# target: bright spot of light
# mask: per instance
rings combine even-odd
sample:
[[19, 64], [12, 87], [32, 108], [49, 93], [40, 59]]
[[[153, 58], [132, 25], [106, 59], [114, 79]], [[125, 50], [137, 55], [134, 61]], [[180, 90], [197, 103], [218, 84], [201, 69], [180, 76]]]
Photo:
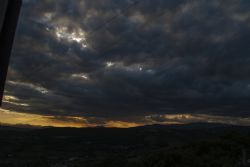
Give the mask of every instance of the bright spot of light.
[[142, 72], [144, 69], [142, 64], [133, 64], [127, 65], [123, 62], [114, 62], [108, 61], [110, 62], [106, 62], [105, 64], [107, 68], [110, 68], [124, 70], [130, 72]]
[[107, 62], [106, 65], [107, 67], [111, 67], [115, 64], [111, 62]]
[[55, 33], [58, 40], [66, 40], [68, 42], [75, 42], [81, 45], [82, 48], [87, 48], [87, 44], [85, 34], [83, 30], [79, 28], [72, 30], [71, 30], [66, 26], [57, 26], [55, 29]]
[[76, 78], [84, 79], [85, 80], [89, 80], [89, 78], [87, 74], [81, 73], [79, 74], [72, 74], [71, 77]]

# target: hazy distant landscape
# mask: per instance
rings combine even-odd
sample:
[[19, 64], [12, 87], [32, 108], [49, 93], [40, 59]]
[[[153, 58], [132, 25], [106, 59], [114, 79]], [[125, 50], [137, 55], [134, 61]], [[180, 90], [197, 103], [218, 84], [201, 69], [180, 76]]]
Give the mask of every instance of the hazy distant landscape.
[[112, 128], [104, 128], [100, 127], [96, 128], [46, 128], [38, 129], [1, 126], [0, 131], [0, 146], [1, 150], [0, 155], [0, 166], [3, 167], [51, 167], [116, 167], [181, 167], [186, 166], [199, 167], [201, 166], [206, 167], [234, 167], [242, 160], [242, 149], [250, 150], [250, 127], [233, 126], [220, 124], [211, 124], [197, 123], [187, 125], [173, 125], [169, 126], [155, 125], [124, 129]]

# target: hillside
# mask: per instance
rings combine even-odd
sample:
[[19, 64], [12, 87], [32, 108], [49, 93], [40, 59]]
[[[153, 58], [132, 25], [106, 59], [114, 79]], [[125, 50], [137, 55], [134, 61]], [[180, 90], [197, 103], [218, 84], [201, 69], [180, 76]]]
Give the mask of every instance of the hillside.
[[155, 125], [124, 129], [112, 128], [50, 128], [23, 128], [2, 126], [0, 129], [0, 146], [1, 150], [0, 157], [0, 166], [20, 167], [25, 166], [34, 166], [38, 167], [49, 166], [64, 166], [111, 167], [115, 166], [127, 167], [140, 166], [145, 167], [184, 166], [234, 166], [241, 160], [241, 152], [243, 148], [250, 151], [250, 127], [231, 126], [220, 124], [212, 124], [196, 123], [187, 125], [173, 125], [169, 126]]

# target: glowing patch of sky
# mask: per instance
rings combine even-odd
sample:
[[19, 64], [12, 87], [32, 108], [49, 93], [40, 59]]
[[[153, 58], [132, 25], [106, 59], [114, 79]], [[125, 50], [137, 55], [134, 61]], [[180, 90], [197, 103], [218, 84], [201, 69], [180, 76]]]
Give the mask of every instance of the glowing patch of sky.
[[144, 122], [133, 122], [114, 120], [110, 120], [99, 124], [95, 123], [89, 123], [87, 118], [82, 117], [62, 116], [58, 117], [54, 116], [47, 116], [35, 114], [24, 113], [20, 113], [16, 111], [11, 111], [7, 109], [0, 109], [0, 115], [1, 113], [0, 122], [1, 124], [16, 125], [23, 125], [42, 126], [65, 127], [92, 127], [101, 126], [106, 127], [127, 128], [134, 127], [153, 124], [171, 125], [172, 124], [183, 124], [195, 122], [218, 123], [223, 123], [235, 125], [250, 126], [250, 118], [248, 117], [245, 118], [237, 117], [221, 116], [196, 114], [176, 114], [158, 115], [154, 115], [146, 116]]
[[127, 71], [143, 71], [143, 65], [140, 64], [126, 65], [122, 62], [109, 62], [111, 61], [105, 63], [107, 68], [112, 68], [119, 69]]
[[5, 97], [4, 95], [3, 101], [3, 105], [7, 103], [7, 104], [11, 104], [17, 106], [29, 107], [30, 105], [26, 103], [22, 103], [19, 101], [21, 100], [16, 97], [8, 95], [6, 95]]
[[82, 79], [87, 80], [89, 79], [88, 75], [83, 73], [79, 73], [81, 74], [72, 74], [71, 77], [74, 78], [78, 78]]
[[24, 86], [34, 90], [42, 94], [48, 94], [49, 92], [49, 90], [41, 86], [35, 85], [31, 83], [18, 82], [14, 81], [8, 81], [8, 84], [19, 86]]
[[85, 34], [83, 30], [79, 28], [72, 31], [71, 32], [67, 26], [62, 26], [60, 25], [55, 28], [55, 34], [58, 40], [66, 40], [68, 42], [75, 42], [81, 45], [83, 47], [81, 48], [86, 48], [87, 46]]
[[248, 117], [240, 117], [222, 116], [217, 115], [201, 114], [170, 114], [160, 115], [154, 114], [156, 115], [149, 115], [144, 118], [150, 122], [162, 124], [169, 124], [169, 122], [175, 122], [180, 124], [184, 124], [196, 122], [211, 123], [218, 123], [235, 125], [248, 126], [250, 125], [250, 118]]

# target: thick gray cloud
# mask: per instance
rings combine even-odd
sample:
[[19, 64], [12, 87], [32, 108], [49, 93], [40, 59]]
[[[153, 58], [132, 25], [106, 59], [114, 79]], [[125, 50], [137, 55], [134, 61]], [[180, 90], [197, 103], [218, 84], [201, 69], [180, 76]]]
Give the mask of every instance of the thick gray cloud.
[[[64, 0], [58, 1], [46, 0], [42, 1], [34, 0], [24, 0], [23, 8], [10, 67], [6, 89], [6, 94], [17, 97], [30, 106], [28, 107], [18, 106], [18, 111], [49, 115], [62, 116], [86, 116], [98, 119], [134, 121], [142, 117], [152, 114], [178, 114], [182, 113], [205, 114], [211, 114], [227, 116], [248, 116], [250, 105], [250, 59], [249, 55], [250, 51], [250, 3], [246, 0], [230, 0], [226, 2], [221, 0], [145, 0], [141, 1], [125, 0]], [[5, 106], [12, 109], [16, 107], [9, 104]]]

